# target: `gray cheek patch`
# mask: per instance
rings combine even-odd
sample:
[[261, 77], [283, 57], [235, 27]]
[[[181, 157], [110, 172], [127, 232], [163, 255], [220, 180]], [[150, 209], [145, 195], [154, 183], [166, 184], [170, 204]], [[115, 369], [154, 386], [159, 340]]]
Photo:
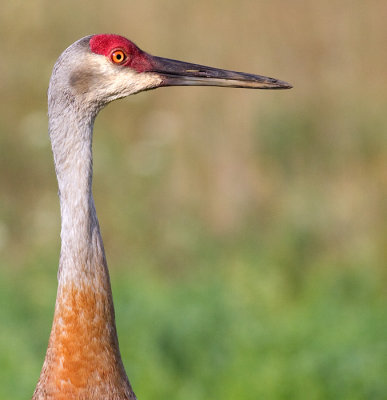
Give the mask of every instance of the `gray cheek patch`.
[[72, 72], [69, 78], [69, 84], [72, 89], [78, 94], [83, 94], [88, 92], [94, 86], [97, 81], [101, 81], [101, 75], [95, 71], [88, 69], [84, 69], [80, 68]]

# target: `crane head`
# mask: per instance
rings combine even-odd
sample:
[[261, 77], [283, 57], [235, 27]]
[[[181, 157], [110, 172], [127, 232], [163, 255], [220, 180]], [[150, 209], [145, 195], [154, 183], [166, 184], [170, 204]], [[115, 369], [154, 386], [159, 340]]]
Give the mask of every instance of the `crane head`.
[[83, 103], [93, 103], [102, 106], [113, 100], [146, 90], [167, 86], [215, 86], [260, 89], [287, 89], [292, 87], [289, 83], [264, 76], [226, 70], [164, 58], [153, 56], [143, 51], [132, 42], [124, 37], [112, 34], [100, 34], [86, 37], [77, 41], [62, 53], [55, 66], [50, 86], [54, 83], [56, 88], [62, 91], [70, 90], [69, 97], [81, 99]]

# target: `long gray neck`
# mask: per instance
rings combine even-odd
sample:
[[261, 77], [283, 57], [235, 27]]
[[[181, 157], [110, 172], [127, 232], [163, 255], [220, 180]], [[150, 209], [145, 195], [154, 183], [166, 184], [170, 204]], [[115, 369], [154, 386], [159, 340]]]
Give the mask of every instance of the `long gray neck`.
[[[53, 324], [45, 360], [37, 387], [33, 396], [33, 400], [54, 399], [135, 399], [121, 360], [115, 324], [114, 309], [109, 276], [92, 193], [92, 130], [95, 117], [103, 105], [102, 101], [87, 101], [88, 89], [78, 83], [79, 71], [73, 70], [67, 54], [72, 51], [71, 45], [56, 62], [48, 91], [49, 129], [57, 177], [58, 181], [62, 224], [61, 229], [61, 252], [58, 276], [59, 280]], [[77, 91], [70, 86], [75, 82]], [[82, 40], [88, 45], [87, 38]]]
[[[90, 280], [94, 276], [106, 273], [106, 264], [102, 242], [92, 194], [92, 131], [96, 112], [86, 112], [63, 95], [61, 104], [49, 101], [49, 129], [58, 183], [61, 212], [61, 250], [59, 276], [59, 283], [71, 281]], [[62, 102], [69, 103], [64, 107]], [[103, 271], [95, 270], [99, 268]]]

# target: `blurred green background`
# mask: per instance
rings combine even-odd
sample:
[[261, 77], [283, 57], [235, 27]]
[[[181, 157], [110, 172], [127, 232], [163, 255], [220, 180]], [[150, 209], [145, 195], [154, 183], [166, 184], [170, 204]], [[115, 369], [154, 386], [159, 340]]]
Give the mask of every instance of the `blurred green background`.
[[46, 90], [53, 64], [62, 51], [80, 37], [94, 33], [119, 33], [132, 39], [143, 49], [160, 56], [277, 77], [295, 85], [291, 91], [257, 91], [211, 88], [172, 88], [143, 93], [108, 106], [96, 120], [94, 140], [94, 193], [111, 273], [120, 343], [127, 372], [139, 399], [247, 399], [387, 399], [387, 339], [387, 223], [387, 52], [386, 0], [272, 1], [229, 0], [169, 1], [18, 1], [3, 2], [0, 13], [0, 379], [0, 399], [29, 399], [39, 376], [51, 326], [56, 290], [60, 220], [56, 181], [47, 131]]

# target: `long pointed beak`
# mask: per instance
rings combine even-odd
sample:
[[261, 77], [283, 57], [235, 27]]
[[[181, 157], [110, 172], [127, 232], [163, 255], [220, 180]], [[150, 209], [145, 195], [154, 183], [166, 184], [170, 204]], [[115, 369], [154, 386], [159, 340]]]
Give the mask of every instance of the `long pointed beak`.
[[153, 56], [147, 54], [147, 58], [151, 65], [150, 71], [159, 74], [162, 79], [160, 86], [215, 86], [241, 88], [264, 89], [289, 89], [293, 87], [288, 83], [274, 78], [252, 74], [226, 70], [185, 62], [164, 58]]

